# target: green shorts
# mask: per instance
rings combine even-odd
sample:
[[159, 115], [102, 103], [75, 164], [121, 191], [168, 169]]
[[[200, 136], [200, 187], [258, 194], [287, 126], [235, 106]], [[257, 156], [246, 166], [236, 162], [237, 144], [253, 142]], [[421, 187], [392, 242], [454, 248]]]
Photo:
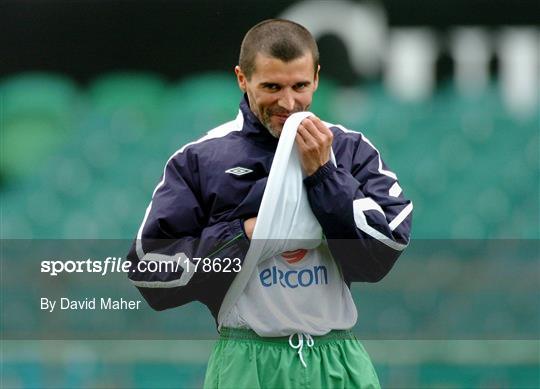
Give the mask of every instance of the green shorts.
[[254, 331], [243, 329], [222, 328], [220, 338], [217, 342], [210, 357], [205, 378], [204, 388], [346, 388], [380, 388], [378, 378], [367, 352], [350, 330], [335, 330], [324, 336], [305, 337], [296, 334], [291, 337], [277, 337], [261, 338]]

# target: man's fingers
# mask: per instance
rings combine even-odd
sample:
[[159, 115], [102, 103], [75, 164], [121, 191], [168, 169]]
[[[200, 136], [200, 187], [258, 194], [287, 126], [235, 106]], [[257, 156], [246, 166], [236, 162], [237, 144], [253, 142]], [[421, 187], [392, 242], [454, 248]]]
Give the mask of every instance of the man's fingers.
[[304, 171], [307, 175], [311, 175], [314, 173], [329, 160], [330, 150], [333, 136], [330, 130], [321, 122], [314, 121], [309, 118], [305, 118], [298, 127], [296, 138], [298, 149], [300, 153], [301, 161]]
[[244, 221], [244, 229], [245, 233], [249, 240], [253, 239], [252, 238], [253, 233], [257, 218], [258, 217], [253, 217]]
[[317, 129], [325, 138], [326, 139], [330, 138], [330, 141], [333, 137], [333, 134], [329, 128], [317, 117], [310, 117], [311, 121]]
[[311, 117], [312, 121], [317, 128], [323, 133], [327, 134], [328, 135], [332, 135], [332, 133], [328, 127], [317, 117]]
[[310, 139], [317, 140], [321, 140], [320, 132], [312, 121], [307, 118], [303, 120], [299, 127], [299, 131], [306, 140]]
[[300, 131], [298, 131], [296, 135], [296, 140], [300, 149], [301, 150], [305, 150], [307, 147], [306, 143], [303, 137], [300, 133]]
[[306, 130], [301, 132], [305, 139], [308, 134], [314, 139], [316, 143], [320, 143], [328, 145], [332, 143], [333, 135], [331, 131], [316, 117], [309, 117], [300, 122], [299, 131], [301, 127]]
[[317, 137], [320, 131], [315, 124], [311, 119], [313, 118], [309, 117], [308, 117], [301, 122], [301, 124], [312, 136]]
[[301, 136], [304, 140], [305, 141], [306, 141], [312, 137], [309, 132], [305, 127], [303, 124], [300, 124], [297, 131], [297, 135]]
[[301, 124], [298, 128], [297, 135], [302, 139], [303, 143], [303, 147], [302, 149], [306, 151], [310, 150], [314, 151], [318, 149], [323, 142], [318, 135], [313, 133], [313, 130], [308, 130], [305, 126]]

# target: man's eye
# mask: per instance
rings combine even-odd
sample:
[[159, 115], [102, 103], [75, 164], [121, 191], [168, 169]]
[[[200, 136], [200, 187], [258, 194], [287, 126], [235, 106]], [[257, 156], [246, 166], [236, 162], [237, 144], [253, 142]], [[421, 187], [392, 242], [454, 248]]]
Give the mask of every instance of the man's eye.
[[270, 84], [266, 85], [266, 88], [272, 91], [275, 91], [279, 89], [279, 86], [275, 84]]
[[300, 83], [296, 85], [296, 89], [303, 89], [307, 87], [309, 85], [306, 83]]

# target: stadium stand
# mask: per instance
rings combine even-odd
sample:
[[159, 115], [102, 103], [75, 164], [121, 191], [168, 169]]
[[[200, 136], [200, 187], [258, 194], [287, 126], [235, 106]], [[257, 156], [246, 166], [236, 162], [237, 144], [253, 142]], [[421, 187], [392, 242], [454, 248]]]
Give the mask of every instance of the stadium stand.
[[[131, 237], [141, 216], [131, 210], [142, 209], [159, 178], [156, 174], [169, 156], [180, 146], [203, 135], [205, 131], [234, 117], [240, 96], [233, 78], [228, 75], [212, 73], [190, 77], [175, 85], [167, 84], [157, 76], [150, 74], [115, 73], [100, 77], [85, 91], [79, 91], [72, 82], [56, 75], [33, 74], [17, 76], [4, 80], [1, 85], [4, 96], [3, 155], [2, 173], [5, 178], [2, 188], [6, 208], [4, 237]], [[393, 99], [377, 84], [342, 90], [330, 81], [322, 81], [312, 110], [322, 116], [362, 132], [377, 145], [388, 163], [396, 172], [416, 205], [415, 238], [498, 238], [502, 237], [529, 238], [538, 236], [538, 222], [533, 216], [538, 214], [538, 138], [538, 113], [527, 121], [514, 120], [505, 110], [498, 96], [496, 84], [474, 99], [459, 96], [450, 84], [443, 86], [431, 100], [410, 105]], [[16, 194], [11, 194], [13, 187], [20, 187]]]
[[[241, 95], [232, 76], [220, 73], [198, 74], [172, 84], [151, 73], [118, 73], [102, 75], [84, 89], [60, 75], [36, 73], [11, 76], [0, 81], [2, 100], [2, 203], [1, 238], [6, 239], [133, 239], [167, 158], [179, 147], [202, 136], [208, 130], [235, 117]], [[414, 239], [539, 239], [539, 136], [540, 108], [530, 119], [515, 119], [508, 113], [500, 100], [496, 81], [478, 97], [461, 97], [450, 83], [442, 85], [430, 100], [412, 104], [393, 99], [379, 83], [343, 88], [329, 80], [322, 80], [312, 110], [322, 118], [362, 132], [379, 148], [415, 205]], [[444, 327], [452, 334], [464, 334], [470, 325], [496, 333], [498, 325], [535, 334], [538, 321], [534, 295], [518, 304], [501, 291], [492, 290], [471, 304], [462, 304], [459, 293], [451, 299], [440, 296], [427, 276], [425, 287], [407, 294], [392, 288], [392, 282], [374, 292], [368, 287], [353, 289], [361, 316], [372, 318], [361, 322], [361, 330], [368, 334], [411, 333]], [[162, 348], [138, 360], [129, 358], [129, 346], [121, 358], [111, 361], [99, 360], [90, 346], [81, 359], [56, 361], [47, 366], [36, 362], [46, 346], [35, 346], [28, 354], [3, 364], [11, 373], [4, 381], [12, 386], [35, 387], [121, 386], [126, 387], [200, 387], [204, 369], [205, 357], [191, 364], [163, 361]], [[466, 368], [420, 358], [405, 364], [382, 362], [377, 365], [383, 386], [434, 387], [527, 386], [538, 381], [536, 364], [468, 364]], [[146, 322], [168, 333], [206, 333], [215, 331], [209, 315], [200, 305], [192, 304], [179, 311], [163, 312], [158, 324], [153, 316]], [[452, 275], [456, 259], [434, 252], [440, 259], [436, 268], [423, 270]], [[36, 298], [13, 280], [5, 285], [19, 302]], [[32, 329], [32, 313], [19, 306], [21, 325]], [[503, 301], [506, 308], [498, 317], [489, 317], [489, 308]], [[397, 273], [408, 277], [412, 260]], [[375, 363], [385, 357], [373, 344]], [[179, 330], [179, 314], [190, 317]], [[466, 322], [443, 312], [459, 312]], [[92, 291], [81, 287], [81, 296]], [[456, 278], [449, 278], [449, 289]], [[100, 323], [88, 322], [89, 328]], [[173, 345], [166, 352], [175, 353]]]

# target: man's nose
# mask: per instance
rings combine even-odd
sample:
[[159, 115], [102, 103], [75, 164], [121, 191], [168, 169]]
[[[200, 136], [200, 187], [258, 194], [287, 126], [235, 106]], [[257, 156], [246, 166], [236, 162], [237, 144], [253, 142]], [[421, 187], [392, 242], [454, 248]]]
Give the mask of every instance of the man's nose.
[[286, 89], [284, 90], [283, 90], [278, 103], [280, 106], [290, 112], [294, 110], [295, 104], [294, 94], [290, 91]]

